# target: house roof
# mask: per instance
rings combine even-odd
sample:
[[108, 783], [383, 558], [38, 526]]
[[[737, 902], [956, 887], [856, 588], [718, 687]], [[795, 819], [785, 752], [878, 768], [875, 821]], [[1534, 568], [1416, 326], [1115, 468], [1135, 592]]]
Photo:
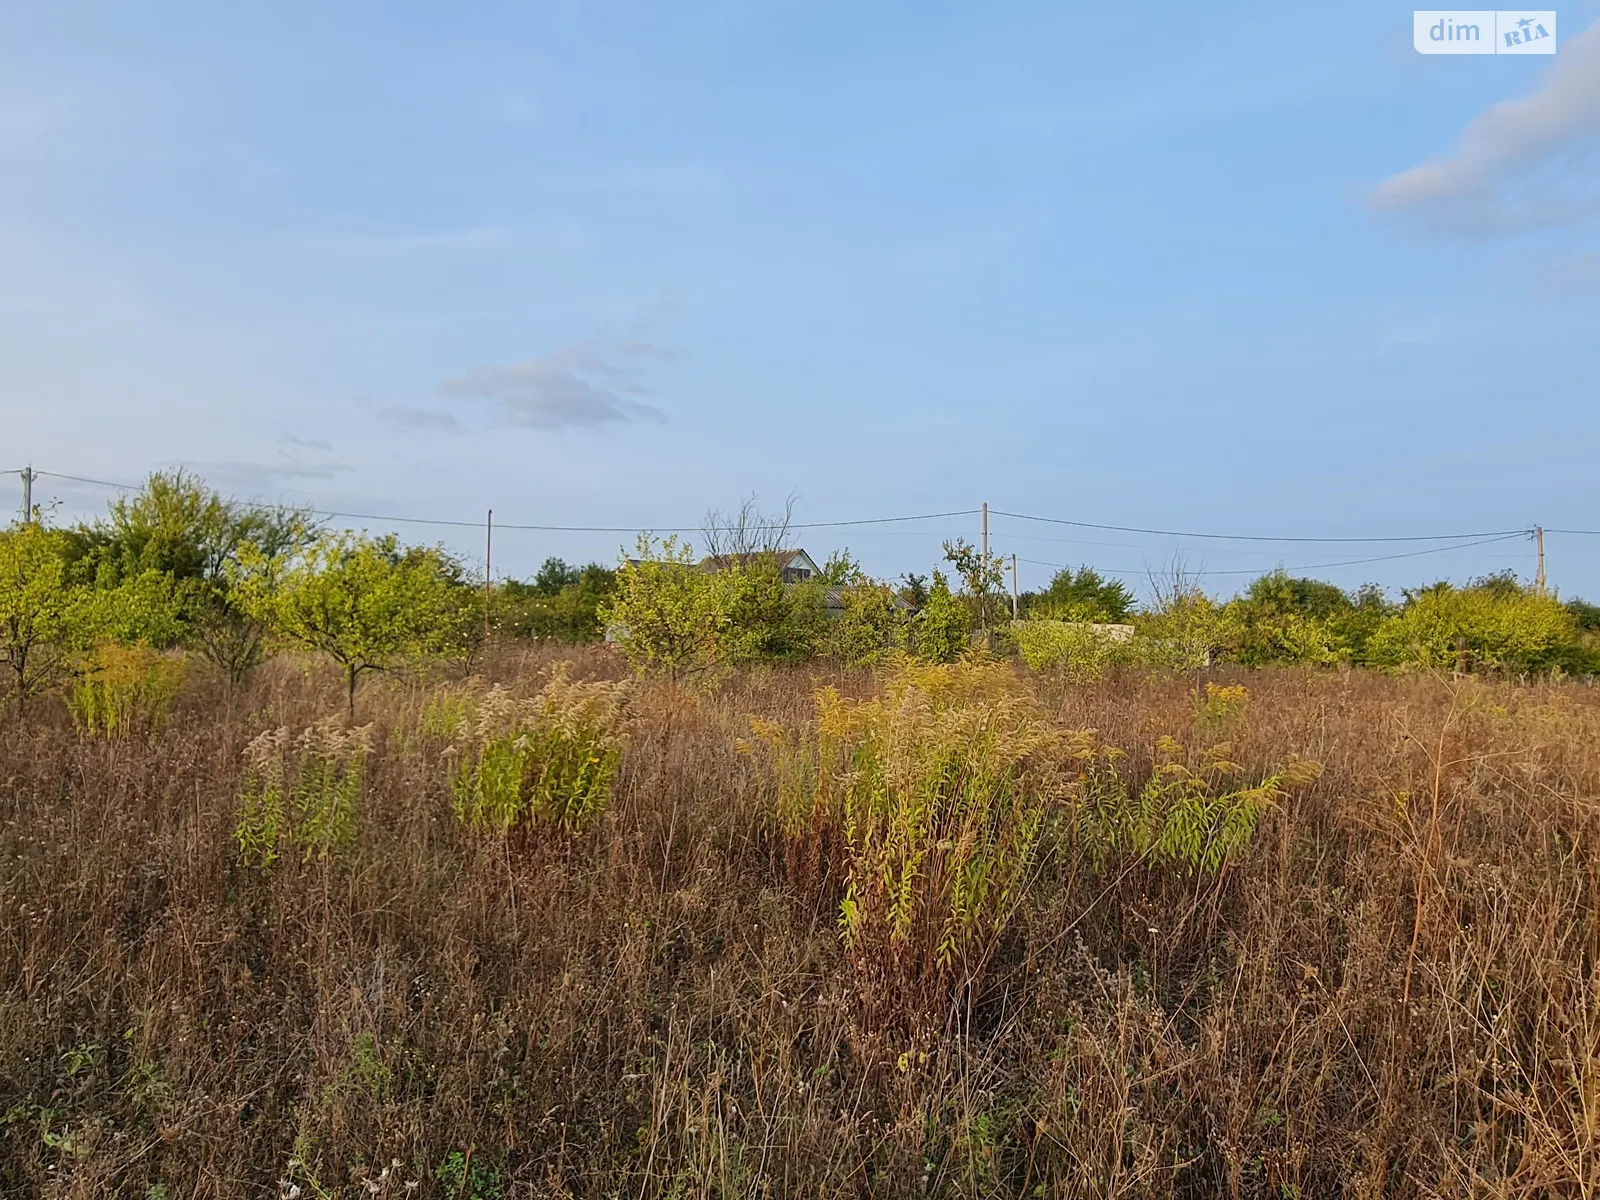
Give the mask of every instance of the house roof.
[[708, 556], [700, 564], [700, 570], [709, 572], [727, 569], [736, 566], [746, 566], [762, 560], [771, 553], [781, 570], [796, 566], [803, 566], [813, 571], [817, 569], [815, 563], [803, 549], [768, 551], [728, 555]]

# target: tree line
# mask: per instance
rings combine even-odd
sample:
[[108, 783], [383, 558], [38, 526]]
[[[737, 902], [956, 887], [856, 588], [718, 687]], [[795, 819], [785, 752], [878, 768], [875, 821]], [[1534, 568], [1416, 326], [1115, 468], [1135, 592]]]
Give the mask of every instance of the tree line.
[[42, 692], [79, 683], [105, 667], [107, 647], [137, 647], [153, 656], [182, 648], [237, 685], [279, 646], [321, 653], [339, 668], [351, 712], [363, 677], [413, 663], [455, 659], [467, 664], [493, 636], [578, 643], [608, 640], [638, 670], [689, 677], [755, 662], [795, 662], [822, 656], [862, 666], [899, 654], [950, 662], [979, 641], [995, 652], [1015, 652], [1033, 667], [1094, 674], [1117, 662], [1186, 668], [1225, 660], [1247, 666], [1295, 663], [1600, 674], [1600, 606], [1549, 596], [1502, 572], [1458, 586], [1443, 581], [1406, 592], [1395, 602], [1370, 585], [1352, 594], [1328, 583], [1271, 571], [1225, 601], [1174, 575], [1142, 606], [1126, 586], [1087, 567], [1060, 570], [1046, 588], [1020, 596], [1015, 616], [996, 559], [959, 540], [945, 545], [942, 568], [889, 581], [872, 578], [848, 552], [835, 553], [810, 580], [786, 581], [788, 516], [766, 517], [749, 502], [731, 517], [708, 514], [705, 559], [679, 538], [642, 536], [634, 552], [612, 567], [547, 559], [532, 578], [485, 585], [443, 548], [324, 528], [305, 508], [243, 504], [218, 494], [192, 473], [153, 473], [136, 493], [114, 500], [100, 519], [58, 528], [35, 515], [0, 532], [0, 657], [17, 711]]

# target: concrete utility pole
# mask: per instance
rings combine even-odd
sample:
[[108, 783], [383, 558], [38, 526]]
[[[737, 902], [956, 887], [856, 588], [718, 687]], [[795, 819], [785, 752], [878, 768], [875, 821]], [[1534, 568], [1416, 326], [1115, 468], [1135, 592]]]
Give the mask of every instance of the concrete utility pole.
[[1011, 556], [1011, 603], [1013, 620], [1018, 619], [1019, 594], [1018, 589], [1017, 557], [1014, 552]]
[[35, 473], [30, 465], [21, 471], [22, 485], [22, 524], [31, 523], [33, 515], [32, 492], [32, 485], [35, 477]]
[[486, 643], [490, 635], [490, 610], [492, 579], [492, 508], [487, 510], [486, 525], [485, 577], [484, 590], [484, 635]]
[[1540, 595], [1544, 595], [1546, 591], [1546, 576], [1544, 542], [1544, 532], [1541, 526], [1536, 526], [1534, 531], [1536, 544], [1537, 558], [1537, 564], [1535, 584], [1536, 589]]
[[990, 565], [989, 542], [989, 505], [985, 500], [981, 506], [981, 566], [980, 585], [983, 591], [977, 596], [980, 607], [980, 619], [986, 646], [988, 631], [987, 590], [989, 586], [988, 570]]

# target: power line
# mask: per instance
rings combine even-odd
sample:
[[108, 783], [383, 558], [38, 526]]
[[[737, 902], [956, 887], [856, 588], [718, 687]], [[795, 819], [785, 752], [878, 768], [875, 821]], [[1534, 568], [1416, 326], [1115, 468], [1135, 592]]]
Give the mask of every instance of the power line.
[[[1400, 553], [1327, 563], [1313, 564], [1282, 568], [1288, 573], [1294, 573], [1410, 558], [1498, 543], [1523, 536], [1523, 530], [1510, 533], [1487, 537], [1475, 541]], [[1184, 571], [1184, 574], [1200, 576], [1231, 575], [1259, 575], [1261, 571], [1249, 569]], [[1070, 569], [1070, 564], [1051, 563], [1028, 559], [1019, 559], [1030, 564], [1061, 569]], [[1107, 573], [1124, 575], [1138, 572], [1100, 568]]]
[[[635, 533], [642, 531], [665, 533], [697, 533], [706, 529], [704, 525], [671, 527], [642, 525], [624, 526], [554, 525], [523, 523], [500, 523], [498, 529], [542, 532]], [[883, 525], [975, 515], [981, 510], [975, 508], [904, 516], [798, 523], [788, 524], [787, 529], [818, 529]], [[323, 518], [480, 529], [483, 522], [435, 518], [424, 518], [311, 509], [312, 514]], [[140, 490], [134, 485], [39, 470], [39, 475], [125, 491]]]
[[991, 510], [991, 514], [1022, 520], [1101, 530], [1183, 538], [1294, 543], [1368, 543], [1391, 542], [1446, 541], [1475, 538], [1491, 538], [1527, 535], [1532, 530], [1526, 529], [1435, 535], [1360, 537], [1308, 537], [1199, 533], [1095, 523]]
[[[1355, 544], [1441, 542], [1451, 543], [1438, 549], [1464, 548], [1531, 534], [1528, 529], [1452, 534], [1360, 537], [1282, 536], [1193, 532], [1080, 521], [990, 509], [992, 515], [1020, 520], [1086, 529], [1178, 538], [1272, 543], [1321, 544]], [[566, 525], [523, 523], [501, 523], [499, 529], [528, 532], [629, 534], [644, 531], [667, 534], [689, 534], [702, 532], [706, 526], [596, 525]], [[900, 516], [797, 523], [787, 526], [792, 530], [815, 530], [839, 528], [862, 528], [979, 515], [981, 508]], [[477, 529], [482, 522], [460, 520], [310, 509], [312, 515], [330, 519]], [[49, 471], [35, 471], [40, 476], [123, 491], [138, 491], [137, 485]], [[1381, 561], [1434, 552], [1430, 550], [1294, 568], [1300, 571]], [[1600, 536], [1600, 530], [1546, 529], [1548, 533]], [[1207, 575], [1253, 574], [1249, 569], [1194, 572]], [[1025, 558], [1033, 565], [1062, 566]], [[1016, 534], [1029, 540], [1056, 540]], [[1095, 545], [1123, 545], [1128, 544], [1084, 542]], [[1072, 539], [1059, 539], [1072, 545]]]

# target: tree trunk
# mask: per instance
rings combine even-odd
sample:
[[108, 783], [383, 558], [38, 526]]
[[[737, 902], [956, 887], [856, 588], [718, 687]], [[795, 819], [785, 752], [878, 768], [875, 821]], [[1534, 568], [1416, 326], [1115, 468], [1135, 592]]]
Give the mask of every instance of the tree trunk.
[[355, 714], [355, 698], [358, 675], [358, 668], [354, 665], [347, 665], [346, 669], [347, 679], [347, 705], [349, 718], [353, 724]]

